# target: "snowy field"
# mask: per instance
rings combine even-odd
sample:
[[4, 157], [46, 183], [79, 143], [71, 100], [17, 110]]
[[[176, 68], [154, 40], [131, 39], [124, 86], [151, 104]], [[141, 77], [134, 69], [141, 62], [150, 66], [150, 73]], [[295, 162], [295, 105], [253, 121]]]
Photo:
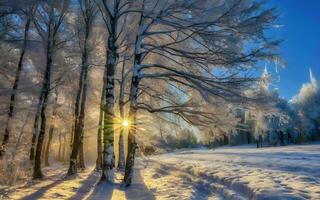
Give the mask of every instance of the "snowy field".
[[115, 184], [97, 184], [99, 173], [88, 170], [72, 180], [64, 180], [64, 174], [66, 169], [62, 168], [47, 169], [47, 177], [45, 181], [37, 182], [30, 182], [26, 185], [14, 188], [9, 194], [9, 199], [79, 199], [114, 200], [131, 199], [135, 200], [170, 199], [182, 200], [187, 199], [201, 200], [226, 199], [320, 199], [320, 144], [257, 149], [252, 146], [228, 147], [211, 150], [190, 150], [138, 159], [133, 184], [130, 188], [122, 188], [121, 183], [121, 174], [115, 174]]

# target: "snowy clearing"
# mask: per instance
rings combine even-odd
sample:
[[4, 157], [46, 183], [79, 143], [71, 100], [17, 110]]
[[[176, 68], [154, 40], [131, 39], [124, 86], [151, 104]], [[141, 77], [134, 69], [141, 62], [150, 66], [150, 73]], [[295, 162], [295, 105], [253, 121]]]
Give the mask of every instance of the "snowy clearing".
[[199, 200], [210, 199], [320, 199], [320, 144], [257, 149], [252, 146], [228, 147], [211, 150], [197, 150], [183, 151], [138, 159], [135, 172], [134, 182], [130, 188], [121, 187], [121, 174], [115, 173], [115, 184], [98, 184], [99, 174], [91, 170], [81, 173], [76, 178], [68, 180], [63, 179], [66, 168], [47, 168], [47, 177], [45, 181], [31, 182], [24, 186], [19, 186], [12, 188], [8, 198], [13, 199], [94, 199], [98, 200], [103, 199], [121, 200], [126, 199], [146, 200], [159, 199], [175, 199], [179, 200], [190, 199]]

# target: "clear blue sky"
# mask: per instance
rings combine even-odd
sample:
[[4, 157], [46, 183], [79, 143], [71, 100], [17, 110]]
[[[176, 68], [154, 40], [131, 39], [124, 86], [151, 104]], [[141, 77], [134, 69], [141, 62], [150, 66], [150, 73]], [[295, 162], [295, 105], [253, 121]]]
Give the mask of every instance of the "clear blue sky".
[[298, 92], [302, 84], [309, 81], [309, 68], [311, 68], [315, 77], [320, 81], [320, 0], [271, 0], [271, 5], [278, 7], [280, 14], [279, 24], [283, 25], [283, 27], [276, 30], [276, 37], [284, 40], [280, 47], [279, 51], [288, 66], [284, 69], [279, 70], [280, 80], [277, 84], [281, 96], [289, 100], [294, 95]]

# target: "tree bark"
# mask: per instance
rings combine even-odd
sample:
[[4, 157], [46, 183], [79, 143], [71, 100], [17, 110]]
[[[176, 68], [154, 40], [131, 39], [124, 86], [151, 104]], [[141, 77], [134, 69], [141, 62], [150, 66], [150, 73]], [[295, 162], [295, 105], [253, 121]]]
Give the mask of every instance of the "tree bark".
[[54, 42], [54, 37], [53, 32], [55, 31], [54, 28], [54, 21], [53, 17], [54, 13], [54, 9], [53, 5], [50, 5], [49, 18], [48, 27], [48, 31], [46, 41], [46, 64], [42, 87], [40, 96], [43, 95], [43, 102], [41, 105], [40, 113], [41, 119], [40, 123], [41, 122], [39, 134], [36, 149], [33, 177], [35, 179], [39, 179], [43, 177], [43, 175], [41, 169], [41, 158], [44, 139], [46, 127], [46, 109], [50, 92], [50, 84], [52, 65], [52, 61]]
[[[84, 114], [85, 106], [87, 85], [88, 84], [84, 83], [83, 91], [81, 96], [82, 96], [81, 106], [80, 109], [81, 111], [79, 117], [75, 117], [79, 119], [77, 120], [76, 118], [75, 123], [75, 130], [73, 138], [72, 150], [70, 158], [69, 168], [67, 176], [68, 175], [72, 175], [77, 173], [77, 157], [79, 153], [79, 148], [81, 147], [83, 138], [84, 118]], [[88, 82], [86, 81], [87, 77], [87, 72], [85, 72], [84, 75], [83, 79], [86, 80], [83, 82]], [[83, 70], [87, 71], [87, 68]]]
[[[125, 70], [126, 56], [124, 56], [124, 58], [121, 73], [121, 79], [119, 95], [119, 102], [118, 100], [120, 116], [123, 121], [124, 119], [124, 104], [125, 106], [124, 99], [125, 81]], [[124, 133], [124, 129], [122, 128], [121, 128], [119, 136], [119, 152], [117, 169], [119, 170], [123, 170], [125, 166], [125, 157], [124, 140], [124, 136], [123, 138]]]
[[[101, 181], [105, 180], [110, 181], [109, 174], [114, 167], [114, 129], [113, 125], [114, 109], [114, 79], [115, 69], [117, 61], [118, 56], [117, 51], [115, 44], [115, 35], [109, 35], [108, 40], [108, 46], [106, 66], [105, 70], [107, 74], [104, 81], [105, 87], [105, 99], [104, 114], [103, 149], [103, 159], [102, 172]], [[111, 33], [115, 33], [115, 30]]]
[[79, 86], [78, 90], [75, 104], [75, 108], [74, 125], [72, 133], [71, 147], [72, 149], [69, 164], [68, 174], [66, 175], [72, 175], [77, 173], [77, 159], [80, 142], [79, 129], [78, 125], [79, 123], [79, 114], [80, 106], [79, 106], [81, 99], [80, 100], [83, 87], [81, 86], [83, 85], [84, 69], [82, 65], [79, 81]]
[[50, 91], [50, 81], [52, 62], [51, 37], [51, 33], [49, 32], [48, 40], [47, 45], [47, 53], [46, 58], [47, 56], [46, 68], [44, 77], [42, 90], [41, 93], [43, 93], [43, 104], [41, 104], [41, 110], [40, 114], [41, 118], [41, 123], [39, 135], [36, 150], [35, 161], [33, 177], [34, 179], [38, 179], [43, 177], [43, 175], [41, 169], [41, 156], [44, 138], [45, 134], [46, 124], [46, 109], [49, 95]]
[[128, 140], [128, 153], [126, 161], [125, 170], [124, 183], [126, 187], [130, 186], [132, 182], [133, 172], [134, 165], [135, 159], [135, 154], [137, 146], [137, 144], [135, 138], [135, 130], [131, 130], [129, 131]]
[[[130, 94], [130, 101], [131, 99], [130, 107], [129, 116], [134, 126], [136, 124], [137, 106], [138, 91], [139, 83], [140, 79], [139, 78], [141, 62], [141, 53], [137, 51], [135, 55], [134, 70], [131, 83]], [[136, 132], [136, 128], [134, 128], [129, 130], [128, 141], [128, 153], [126, 161], [125, 170], [124, 182], [126, 187], [130, 186], [132, 181], [133, 174], [133, 170], [137, 145], [135, 138]], [[139, 39], [137, 38], [136, 42], [139, 42]]]
[[121, 1], [117, 0], [111, 3], [112, 10], [111, 11], [107, 4], [104, 4], [105, 12], [109, 19], [109, 20], [106, 24], [108, 32], [107, 47], [106, 61], [105, 70], [106, 75], [104, 79], [105, 93], [104, 118], [103, 144], [103, 156], [102, 175], [100, 181], [110, 181], [109, 173], [111, 173], [113, 168], [115, 164], [114, 147], [114, 129], [113, 125], [114, 111], [114, 81], [115, 69], [117, 65], [118, 58], [117, 45], [117, 40], [119, 36], [117, 30], [118, 22], [121, 15]]
[[77, 173], [77, 157], [79, 153], [79, 148], [82, 143], [83, 138], [85, 110], [86, 95], [87, 89], [88, 64], [88, 41], [90, 30], [90, 24], [86, 24], [85, 32], [84, 45], [83, 47], [81, 61], [82, 59], [80, 76], [79, 83], [79, 87], [77, 95], [77, 99], [75, 105], [75, 123], [74, 130], [75, 130], [73, 138], [72, 152], [71, 153], [69, 167], [67, 175], [72, 175]]
[[97, 170], [101, 170], [102, 168], [102, 135], [103, 127], [104, 111], [103, 112], [104, 106], [105, 92], [105, 88], [103, 88], [102, 91], [100, 103], [99, 123], [98, 125], [97, 142], [97, 153], [96, 168]]

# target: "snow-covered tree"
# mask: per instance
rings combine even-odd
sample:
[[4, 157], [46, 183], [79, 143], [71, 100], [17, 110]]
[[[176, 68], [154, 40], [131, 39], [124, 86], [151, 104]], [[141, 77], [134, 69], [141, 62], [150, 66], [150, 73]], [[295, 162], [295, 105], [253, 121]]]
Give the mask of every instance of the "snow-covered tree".
[[[246, 76], [246, 74], [258, 60], [275, 58], [273, 51], [278, 41], [269, 41], [264, 34], [264, 30], [270, 26], [276, 18], [273, 9], [263, 9], [263, 3], [252, 1], [224, 1], [220, 2], [196, 1], [143, 1], [137, 8], [139, 16], [136, 39], [134, 43], [134, 59], [133, 72], [130, 91], [130, 103], [129, 116], [132, 123], [136, 125], [138, 109], [144, 109], [150, 112], [169, 112], [187, 115], [193, 112], [191, 104], [171, 104], [154, 107], [144, 102], [138, 102], [141, 90], [140, 84], [149, 80], [163, 81], [178, 87], [185, 87], [193, 90], [209, 102], [212, 99], [216, 98], [230, 102], [237, 102], [250, 101], [242, 90], [258, 79]], [[124, 182], [129, 186], [131, 182], [136, 144], [135, 140], [136, 128], [129, 131], [128, 152]], [[254, 40], [256, 45], [246, 45]], [[200, 115], [197, 111], [193, 113]]]
[[304, 83], [301, 88], [298, 94], [293, 97], [291, 102], [297, 111], [298, 115], [299, 124], [301, 125], [299, 129], [304, 133], [301, 134], [305, 134], [310, 135], [313, 137], [317, 135], [315, 134], [319, 134], [320, 112], [320, 89], [319, 84], [317, 80], [313, 75], [311, 70], [311, 68], [309, 72], [310, 74], [310, 82], [308, 83]]

